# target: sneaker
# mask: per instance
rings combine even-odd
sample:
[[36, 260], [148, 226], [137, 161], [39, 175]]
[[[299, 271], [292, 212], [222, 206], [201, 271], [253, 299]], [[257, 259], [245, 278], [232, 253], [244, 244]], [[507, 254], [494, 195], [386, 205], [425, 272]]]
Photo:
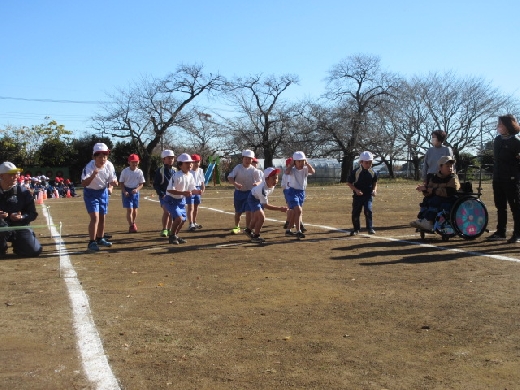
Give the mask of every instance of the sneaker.
[[244, 233], [250, 238], [254, 237], [253, 236], [252, 230], [248, 228], [246, 228], [245, 230], [244, 228]]
[[487, 236], [487, 240], [497, 241], [500, 240], [506, 240], [506, 235], [505, 233], [501, 233], [497, 231], [488, 237]]
[[285, 235], [288, 236], [295, 236], [296, 234], [296, 232], [292, 232], [290, 229], [286, 229]]
[[187, 242], [186, 240], [180, 237], [177, 237], [177, 243], [179, 244], [183, 244]]
[[264, 239], [258, 235], [259, 236], [253, 235], [251, 238], [251, 242], [256, 243], [264, 243], [265, 241], [265, 239]]
[[305, 238], [305, 234], [303, 232], [299, 231], [295, 234], [297, 238], [298, 239]]
[[179, 238], [175, 235], [170, 235], [169, 238], [169, 244], [179, 244], [178, 239]]
[[160, 234], [161, 237], [167, 237], [169, 236], [169, 232], [168, 229], [163, 229]]
[[376, 231], [373, 229], [369, 229], [368, 232], [368, 234], [372, 235], [376, 234]]
[[520, 236], [514, 235], [509, 239], [508, 238], [507, 243], [520, 243]]
[[350, 236], [354, 236], [359, 234], [359, 230], [353, 230], [350, 232]]
[[302, 232], [306, 232], [307, 230], [302, 223], [300, 226], [300, 231]]
[[94, 241], [89, 243], [87, 248], [87, 252], [92, 253], [99, 252], [100, 249], [99, 248], [98, 244]]
[[231, 228], [231, 233], [235, 234], [239, 234], [241, 231], [240, 227], [238, 226], [234, 227], [232, 230]]
[[97, 245], [99, 246], [110, 247], [112, 246], [112, 242], [107, 241], [105, 238], [102, 238], [97, 240]]
[[196, 229], [202, 229], [203, 226], [199, 224], [195, 223], [194, 222], [194, 227], [195, 225]]
[[433, 230], [433, 222], [425, 219], [423, 219], [417, 223], [417, 227], [422, 230], [426, 230], [429, 231]]
[[189, 228], [187, 229], [190, 231], [194, 231], [196, 230], [196, 226], [194, 224], [190, 224]]
[[130, 225], [129, 229], [129, 233], [137, 233], [137, 227], [135, 223], [131, 225]]

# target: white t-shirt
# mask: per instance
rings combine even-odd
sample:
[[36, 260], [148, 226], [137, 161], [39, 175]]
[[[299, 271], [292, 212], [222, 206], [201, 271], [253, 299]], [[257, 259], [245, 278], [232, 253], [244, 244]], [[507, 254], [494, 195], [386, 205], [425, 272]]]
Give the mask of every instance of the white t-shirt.
[[291, 187], [294, 189], [301, 190], [305, 190], [307, 185], [307, 176], [309, 175], [308, 170], [308, 168], [305, 164], [301, 170], [295, 169], [297, 168], [293, 166], [291, 169], [290, 176], [288, 179], [289, 183], [289, 187]]
[[145, 182], [144, 174], [141, 169], [137, 168], [133, 171], [130, 167], [126, 167], [121, 173], [119, 180], [120, 183], [124, 183], [124, 186], [133, 189], [137, 187], [141, 184]]
[[244, 164], [240, 164], [235, 166], [233, 170], [228, 177], [232, 177], [238, 183], [242, 184], [240, 191], [250, 191], [253, 187], [253, 183], [261, 181], [261, 179], [258, 173], [258, 170], [251, 165], [247, 168], [242, 165]]
[[186, 197], [183, 195], [175, 195], [168, 192], [168, 190], [187, 191], [191, 191], [196, 190], [196, 186], [194, 178], [192, 174], [188, 173], [185, 174], [181, 171], [179, 171], [174, 173], [169, 182], [166, 195], [172, 197], [176, 199], [181, 199]]
[[[113, 164], [108, 160], [104, 165], [99, 171], [90, 184], [86, 187], [95, 190], [100, 190], [105, 188], [111, 183], [117, 181], [117, 178]], [[95, 161], [91, 160], [86, 166], [83, 170], [81, 178], [82, 181], [90, 177], [96, 168]]]
[[205, 180], [204, 172], [202, 168], [197, 168], [197, 170], [190, 170], [190, 172], [193, 176], [196, 184], [196, 186], [200, 186], [204, 184]]
[[251, 196], [252, 196], [259, 200], [261, 204], [268, 204], [268, 196], [274, 191], [275, 187], [271, 187], [271, 188], [268, 187], [266, 182], [264, 180], [262, 183], [257, 186], [253, 187], [251, 191]]

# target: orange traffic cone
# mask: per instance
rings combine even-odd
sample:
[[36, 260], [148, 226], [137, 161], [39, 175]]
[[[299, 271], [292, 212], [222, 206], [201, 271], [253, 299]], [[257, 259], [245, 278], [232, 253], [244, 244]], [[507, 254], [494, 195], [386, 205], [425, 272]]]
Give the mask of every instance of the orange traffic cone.
[[70, 189], [67, 189], [66, 196], [66, 198], [71, 198]]
[[54, 192], [54, 198], [60, 198], [58, 190], [56, 189]]
[[44, 200], [47, 199], [47, 190], [45, 189], [42, 190], [43, 194], [43, 198]]
[[43, 191], [40, 191], [38, 194], [37, 198], [37, 202], [35, 203], [39, 204], [43, 204]]

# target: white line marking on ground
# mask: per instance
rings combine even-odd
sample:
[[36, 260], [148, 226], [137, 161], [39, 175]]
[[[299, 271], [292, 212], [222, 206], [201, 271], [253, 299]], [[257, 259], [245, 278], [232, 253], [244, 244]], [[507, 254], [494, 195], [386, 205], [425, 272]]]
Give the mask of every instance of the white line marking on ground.
[[[60, 254], [60, 268], [62, 271], [63, 278], [67, 287], [72, 308], [73, 322], [82, 363], [87, 379], [92, 382], [97, 390], [119, 390], [120, 387], [109, 365], [97, 330], [94, 323], [90, 309], [88, 297], [83, 290], [79, 281], [75, 270], [66, 252], [62, 251], [64, 244], [55, 226], [50, 226], [52, 237], [55, 237], [56, 247]], [[48, 212], [47, 208], [43, 207], [43, 213], [49, 225], [54, 225], [51, 216]]]
[[[515, 262], [520, 263], [520, 259], [518, 259], [506, 256], [489, 254], [473, 251], [467, 251], [460, 249], [433, 245], [415, 241], [397, 238], [363, 234], [359, 234], [359, 237], [367, 237], [375, 239], [398, 242], [430, 248], [436, 248], [436, 249], [454, 252], [458, 252], [472, 255], [486, 257], [498, 260]], [[334, 231], [347, 233], [350, 231], [334, 227], [322, 225], [317, 225], [305, 223], [305, 226], [311, 226], [326, 230], [332, 230]], [[209, 207], [199, 206], [199, 208], [227, 214], [234, 215], [234, 213]], [[241, 244], [223, 244], [216, 247], [222, 247], [238, 245]], [[266, 218], [266, 220], [283, 223], [284, 221], [276, 220], [276, 219]], [[416, 237], [415, 235], [405, 236], [406, 237]], [[155, 200], [148, 198], [148, 200], [155, 201]], [[354, 237], [349, 239], [355, 239]]]

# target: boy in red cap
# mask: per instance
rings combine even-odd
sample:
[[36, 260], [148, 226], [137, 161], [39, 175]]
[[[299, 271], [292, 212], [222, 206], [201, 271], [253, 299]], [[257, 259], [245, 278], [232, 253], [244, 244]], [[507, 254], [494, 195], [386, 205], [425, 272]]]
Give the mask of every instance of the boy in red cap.
[[128, 158], [129, 167], [126, 167], [121, 173], [119, 181], [122, 193], [122, 198], [123, 208], [126, 208], [127, 212], [127, 220], [129, 224], [129, 233], [136, 233], [137, 231], [136, 219], [139, 205], [139, 192], [142, 188], [145, 182], [144, 174], [141, 169], [138, 168], [139, 161], [139, 156], [135, 154], [131, 154]]
[[201, 229], [203, 225], [197, 224], [196, 220], [198, 213], [198, 207], [201, 202], [201, 196], [204, 192], [205, 188], [205, 179], [204, 172], [202, 168], [200, 168], [201, 157], [194, 153], [191, 157], [192, 161], [193, 159], [192, 168], [190, 172], [194, 177], [197, 189], [202, 191], [200, 194], [194, 194], [190, 197], [186, 197], [187, 212], [187, 216], [189, 224], [188, 231], [194, 231], [197, 229]]
[[262, 243], [266, 241], [260, 237], [260, 232], [265, 220], [264, 208], [271, 210], [277, 210], [285, 213], [287, 211], [287, 207], [283, 206], [282, 207], [270, 205], [268, 202], [268, 196], [273, 192], [278, 181], [278, 174], [280, 173], [280, 169], [272, 168], [273, 167], [265, 169], [264, 173], [264, 179], [262, 183], [252, 188], [251, 192], [248, 197], [248, 201], [249, 207], [252, 211], [251, 222], [244, 232], [250, 237], [251, 242]]

